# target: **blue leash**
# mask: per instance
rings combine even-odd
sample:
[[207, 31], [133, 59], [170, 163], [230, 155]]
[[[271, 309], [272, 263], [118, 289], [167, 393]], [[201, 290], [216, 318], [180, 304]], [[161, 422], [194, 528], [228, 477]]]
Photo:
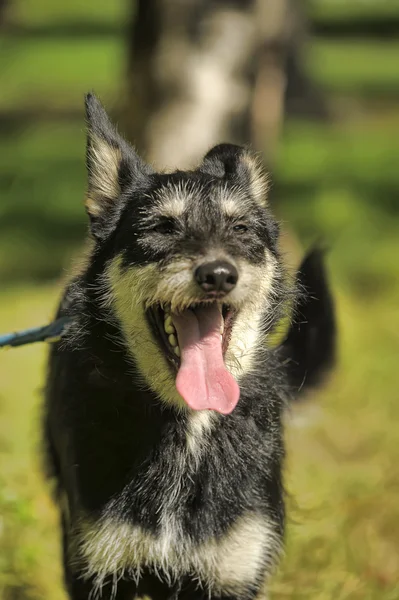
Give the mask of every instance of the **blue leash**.
[[54, 342], [60, 340], [67, 327], [73, 320], [69, 317], [62, 317], [47, 325], [4, 335], [0, 335], [0, 347], [16, 347], [32, 343], [45, 341], [50, 342]]

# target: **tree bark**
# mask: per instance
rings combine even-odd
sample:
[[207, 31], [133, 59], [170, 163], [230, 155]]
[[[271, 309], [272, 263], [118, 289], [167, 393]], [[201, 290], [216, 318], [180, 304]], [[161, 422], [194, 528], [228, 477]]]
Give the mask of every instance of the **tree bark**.
[[192, 167], [212, 145], [222, 141], [251, 145], [264, 152], [267, 162], [272, 165], [286, 109], [295, 114], [326, 116], [325, 103], [320, 93], [311, 83], [304, 68], [304, 48], [307, 32], [304, 3], [300, 0], [138, 0], [130, 29], [128, 72], [128, 101], [125, 114], [128, 133], [139, 149], [158, 167], [170, 169]]

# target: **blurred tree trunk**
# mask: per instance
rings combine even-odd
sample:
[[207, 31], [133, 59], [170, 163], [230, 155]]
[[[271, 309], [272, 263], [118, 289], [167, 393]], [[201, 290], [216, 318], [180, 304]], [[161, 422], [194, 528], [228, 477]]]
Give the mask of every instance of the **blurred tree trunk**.
[[254, 86], [256, 55], [258, 48], [253, 5], [254, 1], [198, 0], [138, 0], [136, 13], [132, 21], [129, 66], [128, 129], [130, 136], [156, 165], [170, 168], [192, 166], [217, 141], [241, 142], [250, 140], [251, 100]]
[[319, 91], [311, 85], [304, 68], [304, 48], [307, 30], [304, 5], [301, 0], [137, 0], [131, 23], [129, 45], [127, 106], [125, 112], [126, 128], [133, 143], [158, 167], [173, 169], [193, 166], [213, 144], [223, 141], [252, 145], [265, 153], [266, 160], [272, 164], [282, 122], [286, 111], [322, 116], [326, 114], [324, 101]]
[[10, 3], [9, 0], [0, 0], [0, 28], [2, 28], [6, 23], [7, 12]]

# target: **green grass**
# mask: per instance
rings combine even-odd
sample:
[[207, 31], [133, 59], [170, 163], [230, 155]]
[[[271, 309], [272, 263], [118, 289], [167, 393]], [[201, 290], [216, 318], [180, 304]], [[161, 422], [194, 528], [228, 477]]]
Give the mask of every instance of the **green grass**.
[[[26, 600], [60, 600], [64, 597], [60, 590], [59, 546], [57, 532], [57, 519], [41, 474], [41, 453], [39, 447], [39, 431], [45, 347], [25, 347], [19, 352], [2, 351], [0, 357], [0, 461], [2, 466], [0, 480], [0, 507], [1, 523], [0, 546], [0, 599], [7, 600], [21, 599]], [[26, 286], [2, 291], [0, 303], [0, 331], [7, 330], [44, 322], [54, 313], [54, 289], [47, 286], [39, 289]]]
[[399, 294], [390, 292], [373, 299], [350, 293], [336, 285], [340, 331], [340, 359], [338, 368], [328, 388], [316, 395], [309, 403], [294, 410], [288, 429], [288, 464], [287, 479], [290, 498], [288, 510], [288, 539], [287, 556], [275, 584], [272, 598], [307, 599], [395, 600], [399, 593], [397, 574], [399, 569], [399, 476], [396, 466], [399, 456], [397, 441], [397, 420], [399, 415], [396, 360], [399, 342]]

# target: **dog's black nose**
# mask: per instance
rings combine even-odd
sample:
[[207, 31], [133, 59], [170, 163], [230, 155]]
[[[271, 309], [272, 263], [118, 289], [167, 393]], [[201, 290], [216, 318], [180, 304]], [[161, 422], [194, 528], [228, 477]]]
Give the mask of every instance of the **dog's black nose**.
[[236, 268], [231, 264], [225, 261], [212, 261], [214, 262], [204, 263], [198, 267], [195, 272], [195, 278], [200, 287], [206, 292], [220, 292], [229, 293], [235, 286], [238, 279], [238, 273]]

